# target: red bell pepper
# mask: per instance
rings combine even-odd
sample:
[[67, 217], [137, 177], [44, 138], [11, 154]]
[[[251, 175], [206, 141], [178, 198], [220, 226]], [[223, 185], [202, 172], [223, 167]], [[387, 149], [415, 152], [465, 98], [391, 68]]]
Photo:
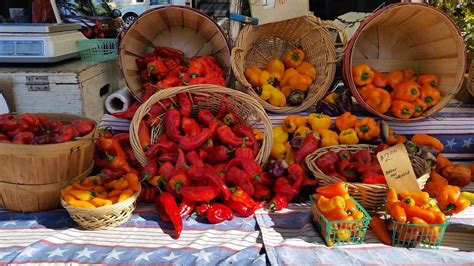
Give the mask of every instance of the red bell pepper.
[[240, 125], [236, 125], [233, 127], [233, 131], [238, 135], [242, 137], [246, 137], [249, 141], [248, 141], [246, 146], [248, 147], [252, 146], [253, 156], [254, 159], [257, 155], [259, 151], [258, 143], [253, 132], [252, 128], [242, 124], [238, 124]]
[[254, 184], [255, 192], [253, 196], [256, 199], [260, 201], [267, 200], [269, 200], [271, 195], [271, 192], [269, 188], [268, 187], [261, 184]]
[[354, 155], [354, 161], [357, 162], [364, 164], [368, 164], [371, 163], [372, 158], [371, 157], [371, 153], [367, 150], [358, 150]]
[[321, 171], [326, 174], [334, 172], [336, 172], [336, 166], [339, 160], [339, 159], [338, 155], [334, 152], [331, 151], [324, 154], [316, 159], [316, 164]]
[[357, 174], [356, 169], [354, 163], [350, 163], [348, 160], [344, 159], [344, 160], [339, 161], [337, 165], [337, 169], [338, 173], [344, 176], [345, 180], [349, 181], [350, 182], [355, 181], [357, 178]]
[[171, 109], [166, 112], [165, 117], [165, 131], [168, 137], [172, 140], [176, 141], [180, 141], [183, 137], [181, 134], [180, 129], [181, 119], [181, 115], [179, 111], [175, 109]]
[[384, 150], [390, 147], [388, 144], [384, 143], [380, 143], [379, 146], [378, 144], [374, 152], [376, 155], [379, 152]]
[[295, 162], [298, 164], [302, 162], [305, 158], [308, 155], [315, 151], [318, 147], [319, 139], [320, 139], [319, 134], [313, 132], [306, 135], [300, 147], [296, 152], [295, 158]]
[[69, 125], [63, 125], [59, 130], [59, 132], [54, 135], [53, 138], [53, 142], [57, 143], [61, 143], [73, 140], [74, 138], [78, 136], [78, 132], [77, 131], [73, 126]]
[[178, 155], [179, 154], [175, 151], [176, 152], [171, 152], [163, 153], [158, 156], [158, 160], [162, 162], [170, 162], [175, 163], [177, 159]]
[[74, 128], [75, 127], [79, 134], [79, 136], [84, 136], [88, 134], [93, 130], [95, 126], [95, 122], [93, 120], [87, 119], [79, 119], [71, 122], [71, 124]]
[[182, 117], [189, 117], [191, 113], [192, 109], [192, 105], [190, 97], [185, 93], [180, 93], [176, 96], [178, 96], [179, 110], [180, 112]]
[[198, 135], [201, 130], [201, 129], [198, 123], [194, 119], [187, 117], [183, 117], [182, 119], [181, 126], [185, 135], [185, 136], [190, 137]]
[[205, 202], [200, 202], [196, 207], [196, 211], [197, 215], [202, 216], [206, 215], [207, 211], [210, 207], [209, 203]]
[[223, 200], [223, 203], [234, 211], [234, 212], [243, 217], [248, 217], [254, 214], [255, 210], [257, 209], [256, 206], [249, 206], [243, 203], [235, 201], [231, 199], [227, 199], [229, 200]]
[[196, 205], [196, 201], [194, 201], [184, 198], [181, 202], [179, 206], [179, 212], [182, 218], [183, 217], [187, 215], [190, 215], [193, 211]]
[[352, 154], [348, 151], [343, 149], [343, 150], [338, 151], [337, 154], [338, 156], [340, 161], [345, 160], [350, 161], [348, 162], [352, 161]]
[[211, 203], [210, 204], [210, 208], [206, 211], [206, 216], [209, 222], [215, 224], [223, 222], [227, 220], [229, 220], [229, 221], [233, 219], [233, 213], [231, 209], [223, 204], [213, 202]]
[[370, 172], [375, 173], [381, 175], [383, 175], [383, 171], [378, 161], [377, 161], [370, 163], [366, 164], [360, 163], [354, 163], [356, 171], [360, 173], [366, 172]]
[[252, 183], [257, 184], [261, 184], [270, 187], [273, 185], [273, 180], [267, 172], [263, 172], [258, 175], [253, 177], [252, 182]]
[[[40, 135], [42, 136], [37, 136], [29, 143], [31, 144], [35, 144], [39, 145], [44, 144], [50, 144], [51, 142], [51, 137], [48, 135]], [[0, 140], [2, 139], [2, 135], [4, 135], [0, 133]]]
[[176, 202], [172, 194], [167, 192], [162, 192], [158, 197], [158, 199], [164, 207], [164, 211], [169, 217], [170, 218], [175, 230], [176, 238], [177, 239], [179, 239], [181, 233], [183, 228], [182, 219]]
[[216, 121], [212, 121], [209, 125], [209, 127], [205, 129], [197, 135], [196, 136], [188, 137], [184, 137], [180, 139], [180, 145], [182, 149], [187, 150], [193, 150], [203, 145], [208, 139], [212, 138], [212, 136], [217, 129], [218, 125]]
[[184, 199], [186, 199], [196, 201], [209, 201], [214, 199], [218, 196], [220, 192], [219, 188], [215, 185], [211, 184], [213, 185], [201, 186], [186, 186], [182, 187], [181, 191], [180, 191]]
[[371, 172], [369, 171], [367, 171], [362, 173], [362, 183], [371, 184], [386, 184], [386, 180], [384, 176], [380, 174]]
[[276, 193], [276, 194], [269, 204], [269, 211], [272, 212], [279, 211], [287, 207], [289, 202], [287, 195], [287, 194], [280, 193]]
[[30, 113], [22, 113], [24, 114], [20, 114], [17, 118], [18, 126], [22, 131], [29, 131], [34, 132], [38, 131], [40, 124], [40, 122], [36, 116]]
[[162, 46], [158, 46], [156, 47], [155, 48], [155, 54], [161, 57], [174, 59], [181, 60], [184, 58], [184, 52], [180, 50], [169, 47]]
[[168, 74], [168, 69], [160, 58], [156, 57], [155, 58], [155, 59], [147, 64], [147, 66], [148, 76], [152, 75], [164, 77], [165, 76]]
[[11, 143], [14, 144], [30, 144], [33, 140], [35, 136], [34, 135], [32, 132], [20, 132], [14, 136]]
[[227, 172], [226, 176], [228, 181], [232, 182], [233, 184], [242, 188], [247, 194], [252, 195], [254, 194], [254, 188], [250, 181], [248, 174], [244, 171], [236, 167], [231, 167]]

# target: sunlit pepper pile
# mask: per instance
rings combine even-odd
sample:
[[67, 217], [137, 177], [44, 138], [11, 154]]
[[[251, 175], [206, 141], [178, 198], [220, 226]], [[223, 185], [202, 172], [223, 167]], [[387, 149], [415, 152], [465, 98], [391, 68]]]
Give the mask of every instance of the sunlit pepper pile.
[[37, 115], [29, 113], [25, 113], [15, 116], [9, 113], [0, 114], [0, 143], [23, 144], [36, 144], [34, 145], [46, 144], [61, 143], [73, 140], [77, 137], [82, 137], [90, 133], [95, 128], [95, 121], [88, 119], [77, 119], [68, 123], [60, 121], [54, 121], [49, 119], [44, 115]]

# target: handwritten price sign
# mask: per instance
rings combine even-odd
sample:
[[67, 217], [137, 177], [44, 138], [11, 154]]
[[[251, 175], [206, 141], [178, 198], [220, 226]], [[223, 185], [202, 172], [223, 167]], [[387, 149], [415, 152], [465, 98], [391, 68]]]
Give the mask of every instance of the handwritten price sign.
[[399, 144], [382, 151], [377, 154], [377, 158], [380, 164], [389, 187], [394, 187], [398, 193], [403, 192], [415, 192], [420, 191], [412, 165], [406, 149], [403, 144]]

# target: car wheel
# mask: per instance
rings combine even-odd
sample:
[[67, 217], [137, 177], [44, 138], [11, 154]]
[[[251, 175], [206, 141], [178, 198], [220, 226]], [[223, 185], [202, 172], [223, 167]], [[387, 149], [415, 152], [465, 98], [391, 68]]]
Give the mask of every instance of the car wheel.
[[136, 20], [138, 16], [135, 14], [125, 14], [127, 15], [123, 16], [123, 20], [126, 27], [128, 27]]

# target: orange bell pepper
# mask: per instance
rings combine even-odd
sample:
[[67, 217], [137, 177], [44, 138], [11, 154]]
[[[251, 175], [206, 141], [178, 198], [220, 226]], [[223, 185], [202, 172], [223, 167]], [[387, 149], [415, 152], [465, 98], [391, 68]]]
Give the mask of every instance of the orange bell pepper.
[[388, 145], [392, 145], [397, 144], [398, 134], [391, 128], [389, 128], [388, 137], [386, 141]]
[[266, 69], [268, 72], [279, 80], [281, 80], [284, 74], [285, 68], [284, 63], [277, 59], [274, 59], [267, 64], [267, 69]]
[[391, 94], [384, 89], [379, 88], [375, 88], [366, 94], [364, 95], [368, 96], [364, 99], [367, 104], [372, 108], [378, 112], [383, 114], [384, 113], [388, 111], [391, 105], [392, 101]]
[[431, 107], [435, 105], [439, 102], [441, 97], [440, 92], [437, 88], [429, 86], [430, 85], [425, 85], [421, 87], [420, 92], [420, 98], [429, 106], [427, 107]]
[[[447, 166], [452, 165], [452, 163], [450, 160], [440, 153], [436, 156], [436, 169], [434, 169], [438, 172], [441, 172], [443, 168]], [[474, 164], [472, 165], [471, 166], [471, 175], [473, 174], [472, 172]]]
[[374, 73], [368, 65], [364, 64], [360, 64], [356, 65], [352, 65], [352, 76], [354, 81], [357, 86], [361, 86], [366, 85], [372, 83], [373, 77], [374, 77]]
[[373, 70], [374, 74], [374, 76], [372, 82], [373, 85], [379, 88], [385, 88], [387, 85], [387, 80], [385, 75], [377, 71]]
[[354, 126], [360, 140], [370, 140], [380, 135], [380, 129], [379, 127], [373, 118], [365, 117], [360, 120], [357, 120]]
[[430, 178], [426, 184], [423, 190], [426, 192], [428, 192], [431, 197], [436, 197], [439, 193], [440, 195], [441, 190], [444, 186], [448, 185], [448, 180], [443, 177], [436, 172], [437, 171], [432, 171], [431, 174]]
[[300, 49], [295, 49], [293, 50], [288, 52], [284, 54], [283, 61], [286, 67], [289, 68], [295, 68], [300, 65], [303, 61], [305, 57], [305, 52]]
[[420, 88], [419, 84], [413, 81], [405, 81], [398, 85], [394, 90], [394, 99], [399, 100], [401, 100], [411, 102], [416, 100], [420, 95]]
[[415, 108], [414, 112], [413, 117], [417, 117], [421, 116], [424, 111], [428, 108], [428, 106], [424, 101], [419, 98], [414, 101], [410, 103], [415, 106]]
[[346, 182], [340, 181], [328, 186], [320, 187], [316, 189], [316, 192], [328, 198], [331, 198], [335, 196], [344, 196], [347, 192], [348, 194], [348, 185]]
[[433, 74], [422, 74], [418, 77], [417, 82], [423, 86], [427, 85], [431, 87], [436, 88], [439, 86], [439, 80], [437, 76]]
[[401, 71], [393, 71], [388, 74], [387, 77], [386, 76], [388, 86], [389, 86], [393, 89], [395, 89], [399, 84], [403, 82], [404, 79], [403, 74]]
[[417, 78], [417, 74], [412, 70], [414, 69], [409, 68], [407, 69], [405, 69], [402, 71], [403, 75], [405, 81], [415, 81]]
[[443, 177], [444, 177], [448, 180], [449, 184], [461, 187], [468, 186], [471, 181], [471, 172], [470, 168], [465, 166], [461, 164], [453, 164], [443, 168], [441, 173]]
[[344, 113], [335, 119], [335, 124], [339, 131], [342, 131], [349, 128], [353, 128], [357, 119], [357, 117], [349, 112], [346, 112]]
[[360, 95], [364, 100], [369, 97], [372, 90], [376, 89], [376, 87], [372, 84], [368, 84], [358, 89]]
[[297, 65], [296, 70], [302, 75], [304, 75], [310, 77], [312, 81], [316, 80], [316, 78], [317, 72], [315, 67], [311, 64], [307, 62], [303, 62], [298, 66]]
[[394, 116], [398, 118], [405, 119], [409, 119], [413, 114], [415, 109], [414, 105], [408, 102], [399, 100], [393, 100], [391, 106], [391, 111]]
[[412, 137], [411, 141], [418, 145], [422, 145], [429, 146], [433, 147], [439, 151], [441, 151], [444, 149], [444, 145], [436, 138], [426, 134], [416, 134]]

